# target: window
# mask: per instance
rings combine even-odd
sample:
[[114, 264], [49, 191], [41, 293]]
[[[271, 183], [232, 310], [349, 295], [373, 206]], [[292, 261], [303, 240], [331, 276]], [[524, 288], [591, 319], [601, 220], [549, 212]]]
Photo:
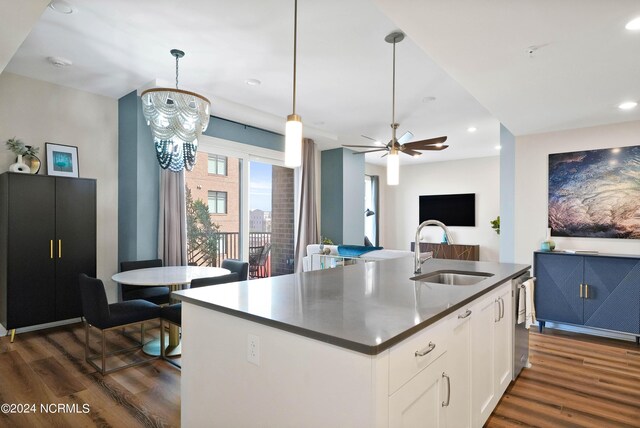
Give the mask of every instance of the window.
[[227, 192], [209, 191], [208, 194], [208, 205], [210, 214], [227, 214]]
[[379, 201], [379, 195], [378, 176], [365, 175], [365, 235], [375, 246], [379, 245]]
[[227, 176], [227, 157], [225, 156], [218, 155], [212, 154], [208, 154], [208, 174], [222, 175]]

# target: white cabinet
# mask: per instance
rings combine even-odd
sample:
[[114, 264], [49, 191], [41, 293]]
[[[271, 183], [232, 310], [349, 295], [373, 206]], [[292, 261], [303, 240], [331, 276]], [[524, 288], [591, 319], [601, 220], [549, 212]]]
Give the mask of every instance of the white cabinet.
[[472, 426], [481, 427], [487, 420], [511, 380], [512, 360], [512, 324], [511, 283], [508, 282], [477, 302], [472, 308], [471, 333], [472, 364], [471, 373], [471, 408]]
[[451, 389], [450, 405], [445, 408], [445, 414], [446, 426], [453, 428], [471, 426], [471, 393], [470, 389], [471, 381], [471, 322], [475, 315], [471, 307], [465, 307], [454, 314], [449, 324], [451, 333], [448, 339], [447, 371], [450, 375]]
[[513, 360], [513, 344], [514, 310], [512, 306], [512, 289], [509, 282], [508, 287], [501, 287], [498, 292], [497, 296], [499, 313], [499, 318], [498, 322], [494, 323], [495, 339], [495, 344], [494, 365], [496, 384], [496, 393], [497, 399], [495, 403], [496, 405], [502, 395], [512, 380]]
[[450, 384], [447, 379], [446, 366], [447, 353], [444, 353], [437, 359], [389, 397], [389, 427], [405, 427], [409, 428], [420, 427], [445, 427], [444, 411], [450, 400]]

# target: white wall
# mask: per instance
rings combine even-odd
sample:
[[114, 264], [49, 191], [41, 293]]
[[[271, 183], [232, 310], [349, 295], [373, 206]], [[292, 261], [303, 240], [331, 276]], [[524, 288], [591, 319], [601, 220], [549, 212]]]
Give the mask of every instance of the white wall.
[[[533, 251], [539, 249], [541, 242], [546, 238], [548, 197], [548, 154], [636, 145], [640, 144], [640, 120], [624, 123], [557, 132], [516, 137], [516, 165], [515, 232], [516, 262], [531, 264], [533, 257]], [[605, 253], [630, 254], [640, 254], [640, 241], [627, 239], [579, 238], [553, 237], [558, 249], [590, 249]]]
[[118, 190], [118, 131], [117, 100], [4, 72], [0, 76], [0, 172], [7, 171], [9, 165], [15, 162], [15, 155], [6, 149], [3, 142], [14, 136], [26, 143], [40, 148], [39, 157], [42, 162], [41, 174], [46, 174], [45, 142], [53, 142], [78, 147], [80, 177], [97, 178], [97, 276], [104, 280], [110, 302], [116, 299], [116, 289], [110, 278], [117, 270]]
[[[416, 165], [401, 165], [400, 170], [400, 186], [387, 186], [381, 176], [381, 187], [384, 186], [383, 204], [384, 208], [380, 223], [383, 246], [388, 248], [410, 250], [410, 244], [415, 238], [415, 231], [419, 221], [419, 195], [442, 194], [476, 193], [476, 227], [449, 227], [453, 239], [456, 244], [480, 245], [480, 260], [499, 261], [499, 237], [491, 227], [490, 221], [499, 215], [500, 203], [500, 157], [496, 156]], [[442, 229], [429, 227], [423, 230], [423, 240], [430, 242], [441, 242]]]

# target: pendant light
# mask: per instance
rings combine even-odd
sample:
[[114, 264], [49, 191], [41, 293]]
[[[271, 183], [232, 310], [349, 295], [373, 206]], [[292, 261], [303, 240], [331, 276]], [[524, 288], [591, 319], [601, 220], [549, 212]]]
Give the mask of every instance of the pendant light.
[[186, 54], [182, 51], [175, 48], [170, 51], [176, 62], [176, 88], [155, 88], [144, 91], [141, 95], [143, 113], [151, 130], [154, 140], [157, 159], [161, 167], [178, 173], [184, 169], [191, 171], [196, 161], [198, 139], [203, 131], [207, 128], [210, 117], [209, 111], [210, 103], [208, 99], [196, 93], [178, 89], [178, 60]]
[[296, 70], [297, 48], [297, 0], [294, 0], [294, 41], [293, 64], [293, 110], [292, 114], [288, 115], [285, 130], [285, 166], [293, 168], [301, 166], [302, 148], [302, 126], [301, 117], [297, 115], [295, 110], [296, 104]]
[[392, 137], [389, 152], [387, 158], [387, 185], [399, 185], [399, 163], [398, 144], [396, 136], [396, 131], [399, 125], [395, 120], [395, 78], [396, 74], [395, 70], [396, 62], [396, 44], [404, 39], [404, 33], [400, 32], [393, 32], [385, 37], [385, 41], [393, 44], [393, 62], [392, 73], [393, 77], [392, 90], [392, 121], [391, 125], [392, 131]]

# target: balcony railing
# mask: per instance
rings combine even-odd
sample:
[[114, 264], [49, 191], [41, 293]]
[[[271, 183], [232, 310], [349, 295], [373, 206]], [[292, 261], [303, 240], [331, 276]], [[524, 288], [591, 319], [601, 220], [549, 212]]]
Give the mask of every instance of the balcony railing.
[[[222, 261], [229, 258], [240, 259], [239, 242], [239, 232], [218, 232], [218, 241], [217, 252], [213, 255], [211, 264], [207, 263], [209, 258], [200, 248], [188, 248], [188, 261], [190, 265], [205, 266], [209, 265], [214, 266], [221, 266]], [[249, 241], [250, 253], [252, 248], [262, 247], [271, 241], [271, 232], [249, 232]], [[260, 270], [264, 276], [270, 276], [270, 256], [264, 267]]]

